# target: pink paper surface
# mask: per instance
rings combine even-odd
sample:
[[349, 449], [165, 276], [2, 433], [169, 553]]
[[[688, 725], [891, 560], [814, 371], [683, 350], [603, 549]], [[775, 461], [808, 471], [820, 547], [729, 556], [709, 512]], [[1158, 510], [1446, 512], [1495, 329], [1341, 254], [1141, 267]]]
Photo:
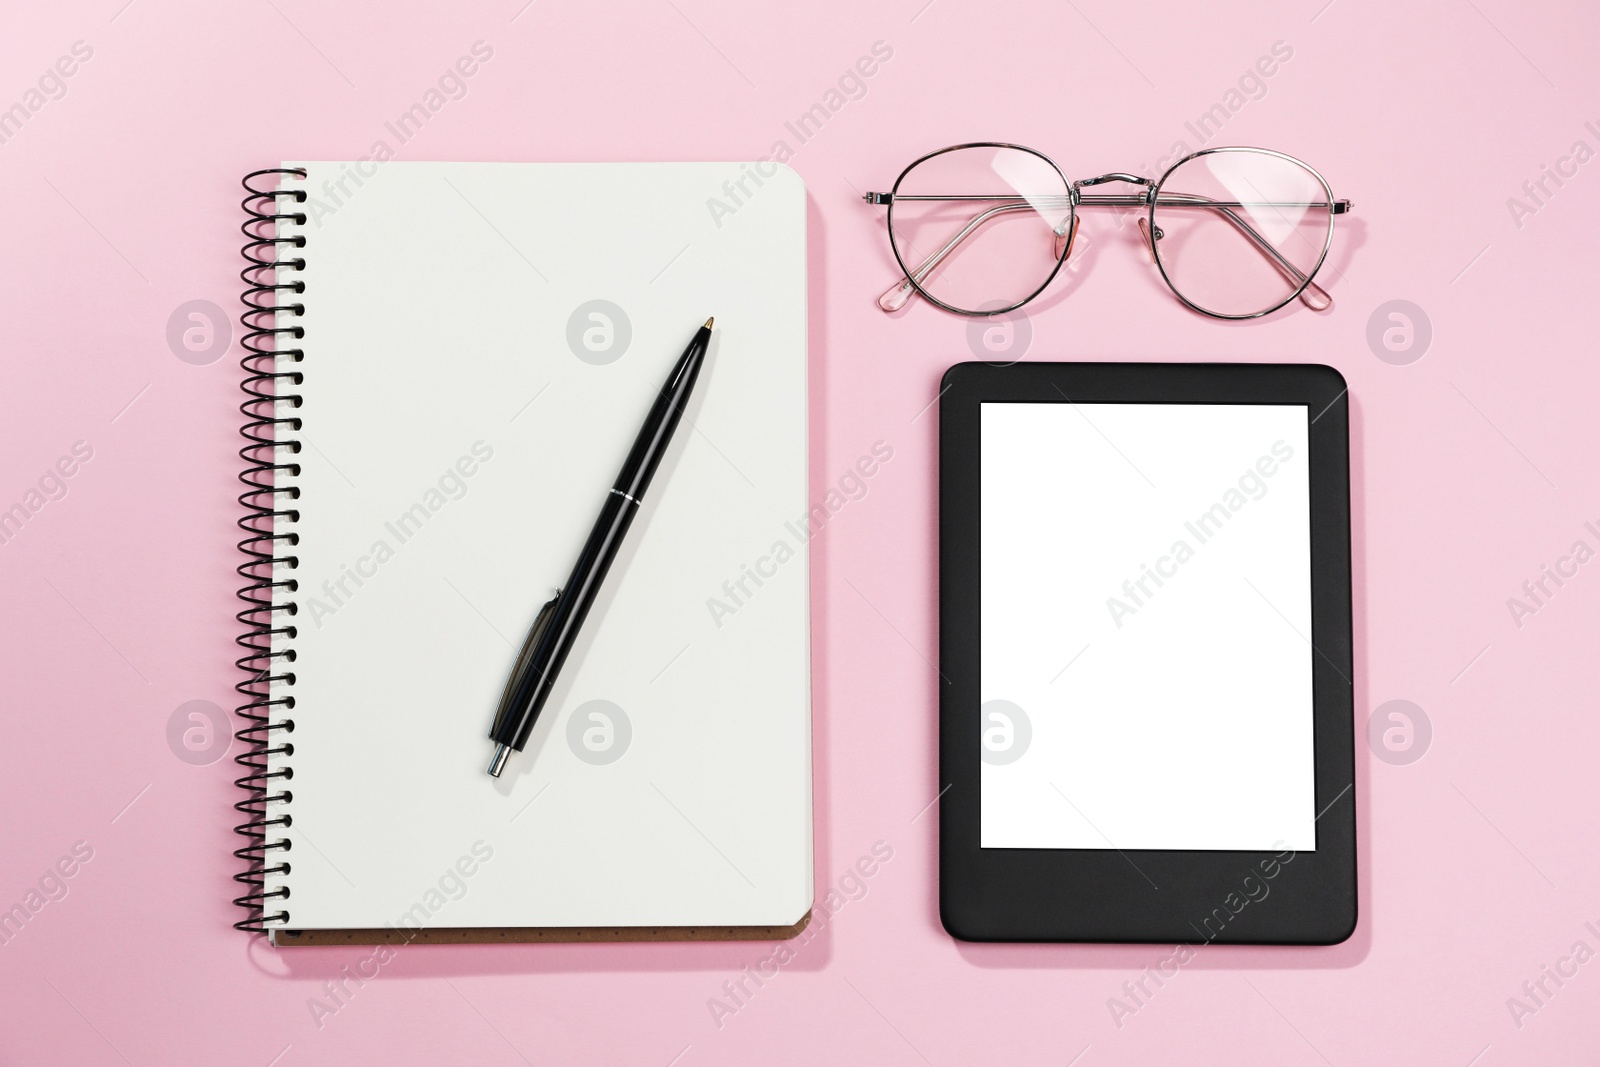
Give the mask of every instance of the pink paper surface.
[[[1600, 996], [1600, 788], [1596, 784], [1600, 563], [1561, 563], [1578, 540], [1600, 549], [1594, 320], [1600, 13], [1584, 5], [1346, 0], [1216, 5], [825, 3], [759, 7], [716, 0], [355, 5], [96, 0], [89, 4], [11, 5], [0, 40], [0, 109], [22, 104], [0, 143], [0, 307], [7, 387], [0, 394], [0, 509], [40, 504], [0, 548], [4, 744], [0, 744], [0, 908], [52, 894], [0, 948], [0, 1062], [23, 1064], [1008, 1063], [1543, 1064], [1591, 1062]], [[175, 310], [200, 299], [237, 313], [240, 175], [286, 158], [358, 158], [383, 139], [401, 160], [750, 160], [782, 148], [810, 188], [813, 495], [817, 501], [881, 441], [894, 455], [813, 542], [818, 898], [882, 841], [894, 854], [774, 978], [748, 979], [772, 945], [720, 944], [408, 949], [357, 984], [368, 948], [275, 951], [234, 931], [234, 763], [181, 761], [167, 723], [187, 701], [234, 707], [238, 337], [211, 363], [180, 360], [166, 333]], [[1327, 362], [1351, 384], [1361, 926], [1348, 944], [1318, 949], [1207, 947], [1160, 986], [1149, 978], [1171, 947], [965, 946], [938, 926], [936, 867], [936, 413], [928, 410], [945, 367], [985, 352], [968, 322], [917, 302], [893, 318], [872, 303], [894, 278], [880, 210], [860, 202], [923, 151], [974, 138], [1038, 146], [1075, 177], [1122, 169], [1151, 174], [1175, 144], [1260, 144], [1309, 160], [1354, 204], [1320, 280], [1337, 302], [1326, 316], [1295, 306], [1259, 323], [1223, 325], [1182, 309], [1114, 214], [1087, 216], [1072, 270], [1029, 312], [1030, 344], [989, 358]], [[1413, 701], [1432, 723], [1426, 755], [1407, 764], [1379, 760], [1366, 740], [1368, 715], [1391, 700]], [[481, 40], [494, 54], [404, 144], [387, 128]], [[1419, 360], [1381, 345], [1391, 300], [1421, 308], [1433, 338]], [[1240, 81], [1278, 42], [1293, 53], [1266, 79]], [[1548, 566], [1574, 572], [1532, 602], [1522, 590]], [[1189, 126], [1219, 103], [1226, 121], [1202, 143]], [[39, 488], [79, 441], [92, 458]], [[889, 53], [866, 79], [844, 78], [877, 45]], [[801, 138], [796, 121], [819, 103], [828, 115]]]

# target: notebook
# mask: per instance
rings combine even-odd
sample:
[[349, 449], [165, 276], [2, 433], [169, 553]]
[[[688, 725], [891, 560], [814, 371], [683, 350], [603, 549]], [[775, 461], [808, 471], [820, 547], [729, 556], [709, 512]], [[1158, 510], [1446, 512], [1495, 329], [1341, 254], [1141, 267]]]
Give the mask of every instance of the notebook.
[[[265, 930], [278, 943], [784, 937], [803, 926], [813, 895], [809, 671], [805, 193], [798, 176], [776, 164], [476, 164], [362, 161], [293, 163], [248, 177], [251, 217], [246, 318], [247, 480], [246, 605], [246, 790], [244, 929]], [[486, 773], [494, 708], [534, 614], [565, 579], [659, 387], [697, 327], [712, 315], [718, 328], [686, 415], [534, 733], [497, 781]], [[745, 190], [730, 212], [727, 188]]]

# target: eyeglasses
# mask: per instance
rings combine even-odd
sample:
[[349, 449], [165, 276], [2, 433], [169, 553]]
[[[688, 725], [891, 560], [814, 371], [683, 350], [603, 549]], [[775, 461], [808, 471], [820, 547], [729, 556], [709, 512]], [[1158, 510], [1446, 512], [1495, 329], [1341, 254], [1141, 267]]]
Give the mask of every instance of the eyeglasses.
[[[996, 315], [1018, 308], [1043, 292], [1069, 257], [1078, 230], [1080, 206], [1138, 209], [1142, 241], [1173, 294], [1190, 309], [1220, 319], [1249, 319], [1271, 314], [1297, 298], [1314, 311], [1328, 310], [1333, 299], [1312, 281], [1331, 247], [1334, 216], [1351, 212], [1351, 201], [1334, 199], [1328, 182], [1307, 164], [1282, 153], [1246, 147], [1210, 147], [1182, 158], [1156, 180], [1118, 172], [1070, 182], [1050, 158], [1032, 149], [1003, 143], [985, 142], [950, 146], [919, 158], [902, 172], [890, 193], [866, 192], [867, 203], [887, 206], [891, 247], [904, 277], [877, 300], [884, 312], [898, 311], [916, 294], [949, 311], [965, 315]], [[1080, 191], [1113, 182], [1141, 187], [1137, 192], [1094, 194]]]

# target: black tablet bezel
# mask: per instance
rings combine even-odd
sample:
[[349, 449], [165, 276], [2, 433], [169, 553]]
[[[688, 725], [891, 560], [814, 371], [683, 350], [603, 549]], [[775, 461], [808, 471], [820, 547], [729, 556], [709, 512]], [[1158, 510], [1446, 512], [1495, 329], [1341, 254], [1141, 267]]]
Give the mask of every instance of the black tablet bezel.
[[[1326, 945], [1345, 941], [1354, 931], [1357, 917], [1350, 530], [1347, 385], [1330, 366], [1283, 364], [1031, 363], [1000, 365], [971, 362], [954, 365], [944, 376], [940, 402], [940, 756], [941, 768], [940, 911], [945, 930], [962, 940], [1278, 944]], [[1295, 404], [1308, 408], [1313, 696], [1317, 849], [1312, 853], [980, 848], [980, 404], [987, 402], [1194, 404]]]

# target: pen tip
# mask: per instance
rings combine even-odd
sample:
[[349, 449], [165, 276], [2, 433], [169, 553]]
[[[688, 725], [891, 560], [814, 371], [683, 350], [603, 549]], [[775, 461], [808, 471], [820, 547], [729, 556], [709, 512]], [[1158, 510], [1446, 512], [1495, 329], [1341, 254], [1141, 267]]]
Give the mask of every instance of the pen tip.
[[704, 324], [702, 328], [708, 330], [712, 328], [714, 322], [714, 318], [708, 318]]

